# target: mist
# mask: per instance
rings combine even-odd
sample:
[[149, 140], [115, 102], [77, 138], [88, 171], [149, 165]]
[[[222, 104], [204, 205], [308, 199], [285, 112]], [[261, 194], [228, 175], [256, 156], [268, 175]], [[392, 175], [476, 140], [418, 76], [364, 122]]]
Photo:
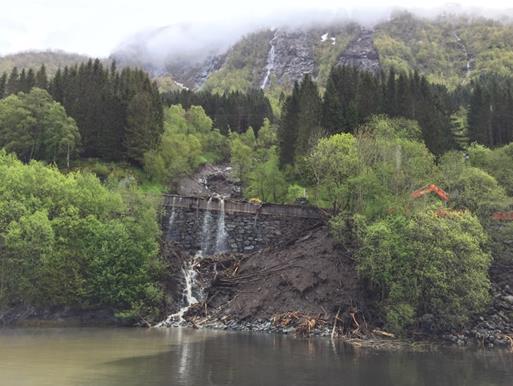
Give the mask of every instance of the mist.
[[320, 8], [284, 9], [253, 15], [238, 15], [225, 19], [182, 22], [158, 28], [149, 28], [128, 37], [113, 50], [114, 54], [134, 58], [141, 62], [151, 63], [153, 67], [160, 67], [171, 61], [186, 61], [190, 63], [200, 63], [208, 57], [223, 54], [242, 37], [250, 33], [266, 29], [290, 29], [316, 27], [328, 27], [333, 24], [355, 22], [370, 29], [378, 23], [388, 20], [394, 13], [407, 11], [421, 17], [430, 18], [451, 14], [464, 15], [470, 17], [486, 17], [505, 21], [509, 21], [513, 15], [513, 8], [502, 9], [471, 7], [452, 3], [436, 7], [411, 7], [384, 5], [367, 6], [348, 8]]
[[191, 0], [184, 2], [176, 2], [165, 0], [111, 0], [107, 2], [100, 0], [27, 0], [23, 2], [5, 2], [0, 17], [0, 55], [22, 51], [54, 49], [100, 57], [105, 57], [122, 50], [160, 61], [166, 60], [170, 55], [174, 57], [202, 57], [223, 52], [244, 35], [264, 28], [295, 27], [353, 20], [362, 24], [369, 26], [386, 19], [396, 10], [406, 9], [422, 16], [433, 16], [444, 12], [463, 13], [500, 18], [513, 14], [510, 3], [503, 0], [489, 0], [484, 5], [487, 9], [475, 8], [483, 3], [477, 0], [467, 0], [463, 6], [452, 4], [446, 5], [444, 0], [417, 1], [413, 9], [409, 0], [390, 0], [384, 1], [363, 0], [347, 5], [338, 0], [262, 0], [241, 3], [233, 0]]

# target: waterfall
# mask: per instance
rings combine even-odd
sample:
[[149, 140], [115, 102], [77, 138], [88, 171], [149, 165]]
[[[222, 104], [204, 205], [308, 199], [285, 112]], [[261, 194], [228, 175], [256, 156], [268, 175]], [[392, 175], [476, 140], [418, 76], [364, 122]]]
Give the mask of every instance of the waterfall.
[[215, 254], [225, 252], [227, 248], [226, 244], [227, 234], [225, 226], [225, 205], [224, 198], [220, 198], [220, 209], [218, 217], [217, 228], [216, 243], [215, 250]]
[[260, 87], [261, 89], [265, 89], [269, 81], [271, 73], [274, 68], [275, 62], [275, 44], [276, 34], [275, 34], [270, 42], [271, 47], [268, 53], [266, 69], [266, 74], [262, 82]]
[[197, 288], [197, 272], [195, 268], [201, 257], [201, 253], [197, 253], [191, 261], [185, 262], [182, 268], [185, 284], [182, 295], [183, 307], [177, 312], [168, 316], [165, 320], [157, 324], [156, 327], [161, 327], [178, 326], [184, 322], [183, 316], [191, 306], [198, 303], [198, 299], [194, 295], [193, 291]]
[[[196, 268], [203, 257], [212, 253], [220, 253], [227, 250], [227, 234], [225, 224], [225, 205], [224, 198], [219, 197], [219, 212], [216, 226], [217, 230], [216, 234], [215, 245], [211, 245], [212, 201], [212, 197], [210, 197], [207, 203], [203, 219], [200, 238], [200, 242], [201, 248], [191, 260], [183, 263], [182, 272], [184, 279], [184, 286], [182, 294], [182, 306], [178, 312], [170, 315], [163, 321], [157, 324], [156, 327], [165, 327], [181, 325], [184, 321], [183, 317], [192, 305], [199, 303], [197, 296], [201, 293], [197, 279], [197, 273]], [[175, 219], [175, 199], [173, 196], [171, 213], [169, 221], [169, 227], [170, 229]]]
[[466, 77], [470, 77], [471, 73], [471, 57], [466, 46], [463, 41], [460, 37], [456, 32], [452, 32], [456, 40], [457, 44], [463, 51], [465, 55], [466, 59]]
[[207, 255], [210, 250], [210, 234], [211, 226], [210, 226], [212, 218], [211, 210], [212, 208], [212, 197], [210, 197], [207, 203], [206, 209], [204, 215], [203, 221], [200, 241], [201, 249], [200, 253], [203, 255]]
[[176, 214], [175, 206], [176, 198], [177, 197], [172, 197], [171, 209], [171, 213], [169, 218], [168, 227], [168, 233], [171, 231], [175, 220]]

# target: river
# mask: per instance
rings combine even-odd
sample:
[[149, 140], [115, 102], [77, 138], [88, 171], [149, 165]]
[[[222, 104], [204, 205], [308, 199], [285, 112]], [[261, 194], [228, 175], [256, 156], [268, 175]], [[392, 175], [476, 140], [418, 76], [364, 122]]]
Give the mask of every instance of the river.
[[295, 386], [317, 385], [360, 386], [374, 385], [381, 386], [442, 386], [513, 385], [513, 354], [495, 351], [448, 350], [421, 353], [381, 352], [365, 349], [353, 349], [341, 343], [319, 338], [303, 339], [285, 336], [185, 329], [179, 328], [159, 329], [68, 328], [64, 329], [0, 329], [0, 386], [7, 386], [133, 386], [195, 385], [278, 386], [290, 385]]

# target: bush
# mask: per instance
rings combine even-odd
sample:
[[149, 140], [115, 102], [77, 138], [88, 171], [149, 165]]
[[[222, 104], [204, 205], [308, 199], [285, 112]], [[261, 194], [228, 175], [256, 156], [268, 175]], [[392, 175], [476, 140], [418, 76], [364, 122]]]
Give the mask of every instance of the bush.
[[413, 217], [397, 216], [390, 216], [366, 226], [360, 222], [359, 235], [360, 246], [357, 255], [357, 265], [360, 276], [367, 281], [373, 294], [377, 294], [381, 311], [386, 320], [388, 328], [400, 332], [412, 325], [415, 320], [425, 314], [434, 314], [436, 319], [435, 328], [442, 330], [463, 325], [472, 313], [482, 311], [488, 303], [490, 283], [487, 275], [491, 257], [486, 248], [487, 238], [478, 220], [468, 212], [450, 212], [444, 217], [437, 216], [435, 211], [417, 213]]

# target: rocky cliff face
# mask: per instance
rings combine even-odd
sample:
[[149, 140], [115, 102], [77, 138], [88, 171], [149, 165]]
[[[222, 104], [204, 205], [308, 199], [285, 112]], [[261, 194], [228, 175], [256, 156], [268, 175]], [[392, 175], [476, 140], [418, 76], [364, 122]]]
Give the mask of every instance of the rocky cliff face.
[[380, 68], [379, 57], [378, 53], [373, 43], [373, 31], [363, 27], [358, 35], [348, 46], [338, 60], [339, 65], [358, 67], [357, 68], [375, 73], [379, 72]]
[[[372, 31], [365, 30], [354, 42], [353, 38], [359, 33], [360, 28], [354, 24], [341, 23], [304, 28], [278, 28], [271, 30], [264, 30], [245, 36], [223, 53], [206, 55], [205, 59], [197, 60], [197, 54], [194, 60], [182, 55], [168, 55], [165, 64], [158, 66], [150, 60], [144, 60], [144, 50], [131, 48], [131, 52], [118, 52], [112, 55], [121, 64], [133, 65], [134, 61], [152, 73], [160, 75], [165, 74], [169, 75], [181, 86], [193, 89], [205, 87], [209, 89], [240, 89], [255, 88], [270, 89], [274, 87], [287, 88], [303, 78], [304, 74], [312, 74], [314, 78], [319, 78], [321, 84], [325, 81], [330, 67], [337, 64], [337, 58], [342, 63], [365, 63], [362, 67], [375, 69], [379, 64], [376, 51], [372, 43]], [[352, 40], [352, 45], [346, 49], [347, 45]], [[136, 61], [133, 56], [138, 56]]]
[[[307, 32], [298, 30], [294, 31], [277, 30], [273, 38], [270, 43], [270, 49], [273, 53], [269, 55], [269, 60], [267, 68], [270, 70], [270, 75], [274, 77], [278, 84], [290, 84], [302, 78], [304, 74], [309, 74], [313, 72], [315, 67], [314, 52], [313, 53], [314, 43], [312, 34]], [[261, 86], [267, 86], [265, 83]]]

